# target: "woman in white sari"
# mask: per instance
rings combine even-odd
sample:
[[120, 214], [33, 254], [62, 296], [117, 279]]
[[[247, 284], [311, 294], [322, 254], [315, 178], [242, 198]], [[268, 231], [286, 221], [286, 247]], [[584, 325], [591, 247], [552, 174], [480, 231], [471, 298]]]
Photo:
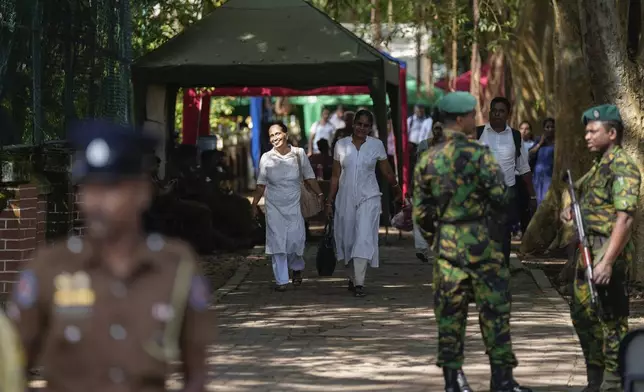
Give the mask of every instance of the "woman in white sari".
[[277, 291], [285, 291], [289, 281], [289, 269], [293, 271], [292, 281], [294, 286], [300, 285], [302, 281], [302, 271], [304, 267], [303, 255], [305, 246], [305, 223], [301, 213], [300, 200], [302, 178], [318, 194], [318, 202], [322, 203], [322, 193], [315, 179], [315, 175], [304, 150], [300, 148], [289, 145], [287, 141], [287, 127], [283, 124], [279, 123], [269, 127], [269, 139], [274, 148], [266, 153], [260, 159], [257, 186], [252, 204], [252, 212], [256, 212], [259, 201], [265, 195], [266, 219], [266, 254], [272, 256], [272, 263]]
[[374, 116], [369, 110], [358, 110], [355, 115], [352, 135], [339, 140], [334, 149], [334, 162], [329, 197], [327, 201], [327, 215], [331, 216], [335, 205], [334, 231], [337, 259], [344, 261], [349, 277], [349, 290], [353, 291], [357, 298], [365, 295], [363, 288], [368, 263], [372, 268], [377, 268], [379, 264], [378, 237], [381, 208], [381, 194], [375, 172], [376, 165], [394, 189], [396, 199], [400, 199], [402, 193], [388, 160], [384, 144], [381, 140], [368, 136], [374, 126]]

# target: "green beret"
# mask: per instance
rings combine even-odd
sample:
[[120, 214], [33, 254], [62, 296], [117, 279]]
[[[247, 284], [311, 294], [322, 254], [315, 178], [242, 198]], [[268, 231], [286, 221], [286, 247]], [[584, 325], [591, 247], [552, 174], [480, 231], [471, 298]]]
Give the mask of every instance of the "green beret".
[[614, 105], [606, 104], [593, 107], [585, 111], [582, 116], [582, 123], [585, 125], [592, 121], [613, 121], [617, 122], [622, 123], [622, 119], [620, 115], [619, 109]]
[[453, 92], [449, 93], [440, 99], [438, 106], [439, 111], [447, 113], [456, 114], [460, 114], [469, 113], [473, 111], [476, 107], [477, 101], [475, 97], [468, 92]]

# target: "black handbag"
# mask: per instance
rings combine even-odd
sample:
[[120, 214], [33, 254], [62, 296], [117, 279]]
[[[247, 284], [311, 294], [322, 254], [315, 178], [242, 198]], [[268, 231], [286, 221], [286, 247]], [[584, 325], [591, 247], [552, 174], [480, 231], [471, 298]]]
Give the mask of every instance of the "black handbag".
[[325, 231], [324, 238], [319, 242], [316, 260], [316, 265], [319, 276], [332, 276], [335, 269], [337, 260], [336, 259], [333, 231], [333, 220], [330, 218], [325, 227]]

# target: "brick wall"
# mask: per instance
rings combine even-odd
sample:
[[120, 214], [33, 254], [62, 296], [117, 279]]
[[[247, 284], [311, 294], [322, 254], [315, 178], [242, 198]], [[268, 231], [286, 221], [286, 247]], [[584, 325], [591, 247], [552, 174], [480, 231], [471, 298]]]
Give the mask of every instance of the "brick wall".
[[[15, 197], [8, 202], [6, 209], [0, 212], [0, 298], [3, 299], [12, 289], [12, 285], [16, 282], [19, 270], [23, 267], [25, 263], [32, 259], [34, 250], [59, 237], [67, 235], [72, 227], [69, 220], [73, 220], [74, 234], [82, 234], [82, 223], [80, 219], [80, 214], [76, 205], [77, 195], [66, 193], [66, 200], [55, 200], [52, 194], [40, 194], [36, 184], [26, 184], [15, 188]], [[69, 208], [73, 209], [70, 213]]]
[[5, 294], [11, 290], [11, 283], [16, 282], [17, 272], [31, 257], [38, 243], [45, 243], [45, 231], [42, 224], [39, 227], [38, 220], [44, 218], [46, 214], [45, 201], [38, 193], [36, 184], [25, 184], [14, 189], [15, 193], [14, 198], [9, 200], [7, 206], [0, 214], [0, 294]]

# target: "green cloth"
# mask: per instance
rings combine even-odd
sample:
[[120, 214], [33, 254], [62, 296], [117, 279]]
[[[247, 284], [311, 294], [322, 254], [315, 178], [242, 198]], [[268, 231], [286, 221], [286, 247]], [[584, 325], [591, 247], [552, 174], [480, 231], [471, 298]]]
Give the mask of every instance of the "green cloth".
[[617, 122], [622, 123], [622, 119], [618, 108], [614, 105], [606, 104], [593, 107], [585, 111], [582, 116], [582, 123], [585, 125], [592, 121], [613, 121]]
[[446, 95], [438, 102], [438, 107], [439, 111], [447, 113], [455, 114], [459, 114], [470, 113], [475, 109], [477, 101], [475, 97], [469, 93], [465, 92], [457, 91], [459, 92], [453, 92]]

